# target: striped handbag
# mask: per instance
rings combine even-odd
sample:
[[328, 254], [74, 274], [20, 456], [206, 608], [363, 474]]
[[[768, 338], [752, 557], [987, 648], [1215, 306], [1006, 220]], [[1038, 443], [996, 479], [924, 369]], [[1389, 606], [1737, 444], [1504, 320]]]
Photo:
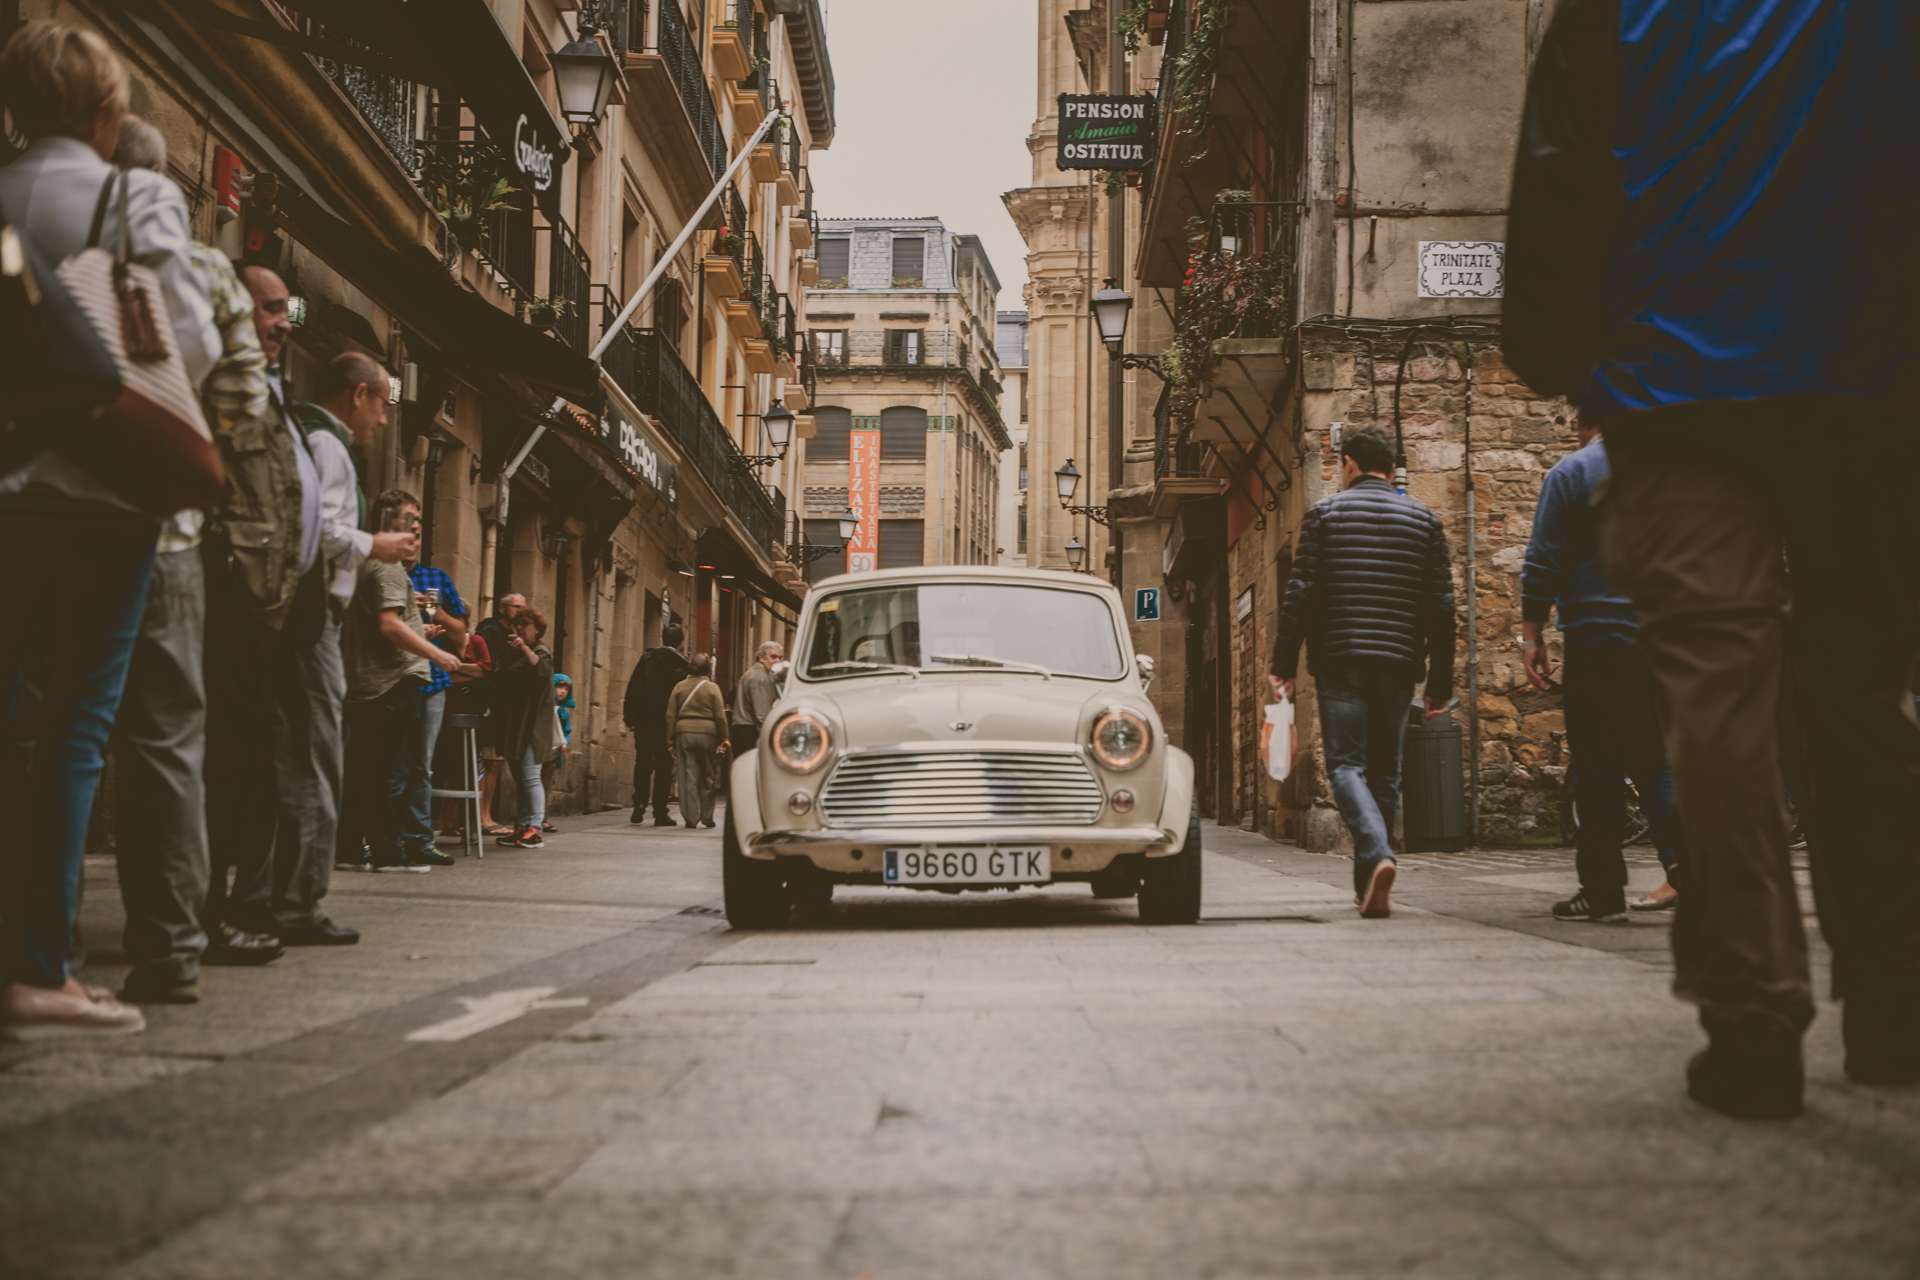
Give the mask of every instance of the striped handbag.
[[[60, 281], [112, 357], [122, 385], [119, 394], [90, 415], [48, 435], [48, 445], [83, 468], [125, 500], [152, 517], [163, 518], [185, 508], [217, 506], [225, 487], [219, 455], [174, 340], [158, 278], [149, 267], [130, 261], [129, 180], [124, 170], [116, 170], [101, 190], [85, 249], [55, 269]], [[117, 190], [118, 236], [112, 253], [99, 246], [104, 220]]]

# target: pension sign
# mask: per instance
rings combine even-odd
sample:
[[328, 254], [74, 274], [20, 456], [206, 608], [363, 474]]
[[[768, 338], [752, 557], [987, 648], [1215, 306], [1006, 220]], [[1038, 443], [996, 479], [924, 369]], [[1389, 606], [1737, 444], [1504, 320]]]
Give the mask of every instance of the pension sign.
[[1142, 170], [1154, 163], [1157, 140], [1155, 100], [1150, 96], [1081, 95], [1058, 94], [1056, 167], [1065, 170]]

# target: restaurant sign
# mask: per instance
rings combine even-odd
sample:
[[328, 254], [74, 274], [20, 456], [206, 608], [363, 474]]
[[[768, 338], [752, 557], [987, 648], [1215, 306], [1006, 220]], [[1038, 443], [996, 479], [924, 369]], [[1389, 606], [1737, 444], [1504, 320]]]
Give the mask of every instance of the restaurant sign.
[[671, 507], [677, 509], [677, 469], [671, 458], [644, 422], [636, 422], [623, 412], [613, 398], [605, 397], [604, 408], [597, 428], [602, 443], [620, 459], [622, 463]]
[[1056, 166], [1063, 170], [1142, 170], [1154, 164], [1157, 136], [1155, 100], [1152, 96], [1076, 95], [1058, 94]]
[[847, 572], [872, 571], [878, 567], [879, 535], [879, 477], [881, 432], [876, 429], [858, 429], [849, 431], [849, 507], [858, 521], [856, 531], [847, 548]]

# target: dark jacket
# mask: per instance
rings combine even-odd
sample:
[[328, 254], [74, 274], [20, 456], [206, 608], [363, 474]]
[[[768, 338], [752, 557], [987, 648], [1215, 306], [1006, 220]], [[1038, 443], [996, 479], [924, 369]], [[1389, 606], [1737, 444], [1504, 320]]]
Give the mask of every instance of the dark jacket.
[[1610, 473], [1603, 441], [1599, 438], [1559, 461], [1548, 474], [1541, 491], [1521, 575], [1523, 619], [1544, 623], [1557, 605], [1564, 642], [1572, 648], [1632, 647], [1637, 636], [1637, 620], [1629, 600], [1610, 588], [1602, 571], [1597, 517], [1593, 507], [1593, 495]]
[[647, 651], [640, 659], [630, 676], [623, 703], [623, 722], [637, 734], [654, 739], [664, 739], [667, 704], [672, 691], [689, 674], [690, 668], [687, 658], [677, 650], [663, 646]]
[[538, 661], [530, 663], [516, 648], [511, 650], [518, 663], [489, 677], [494, 683], [493, 713], [499, 720], [497, 745], [508, 762], [518, 761], [531, 745], [536, 763], [544, 763], [555, 754], [557, 721], [553, 691], [554, 663], [549, 648], [542, 641], [532, 647]]
[[1417, 682], [1424, 670], [1427, 697], [1451, 697], [1456, 627], [1447, 543], [1439, 519], [1421, 503], [1398, 494], [1387, 481], [1369, 477], [1311, 507], [1303, 523], [1272, 654], [1271, 673], [1284, 678], [1295, 677], [1301, 644], [1309, 646], [1309, 667], [1316, 675], [1341, 662], [1372, 659], [1403, 665]]

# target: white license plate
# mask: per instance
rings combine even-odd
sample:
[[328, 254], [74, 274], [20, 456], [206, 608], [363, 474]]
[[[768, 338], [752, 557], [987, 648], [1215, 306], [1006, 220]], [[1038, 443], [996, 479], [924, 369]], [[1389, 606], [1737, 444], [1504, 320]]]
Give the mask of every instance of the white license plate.
[[942, 847], [886, 849], [884, 863], [884, 882], [888, 884], [971, 884], [1045, 883], [1050, 881], [1050, 850], [1045, 847], [946, 846]]

